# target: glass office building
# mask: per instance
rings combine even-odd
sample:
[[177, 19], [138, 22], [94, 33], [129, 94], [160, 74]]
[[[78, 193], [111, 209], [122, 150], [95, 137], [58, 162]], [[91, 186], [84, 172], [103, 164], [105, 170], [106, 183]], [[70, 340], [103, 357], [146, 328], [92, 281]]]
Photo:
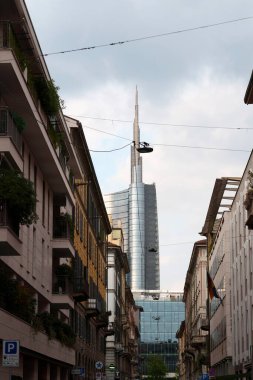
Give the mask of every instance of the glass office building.
[[181, 323], [185, 318], [185, 306], [182, 300], [183, 293], [176, 293], [161, 291], [156, 292], [152, 291], [144, 291], [136, 294], [136, 304], [143, 308], [140, 324], [141, 328], [141, 336], [140, 353], [142, 361], [141, 368], [142, 375], [147, 375], [147, 360], [149, 355], [159, 355], [162, 359], [168, 369], [167, 374], [171, 376], [176, 372], [176, 366], [178, 359], [178, 342], [176, 337], [176, 333], [179, 328]]
[[138, 94], [136, 89], [135, 116], [133, 130], [133, 139], [134, 143], [131, 147], [131, 182], [128, 189], [113, 193], [104, 195], [104, 200], [108, 215], [111, 217], [113, 226], [116, 227], [119, 220], [123, 229], [124, 243], [124, 252], [127, 254], [130, 268], [130, 272], [127, 279], [133, 293], [142, 289], [154, 290], [160, 288], [159, 248], [158, 233], [158, 221], [156, 191], [155, 184], [144, 184], [142, 178], [142, 158], [138, 149], [140, 141], [140, 133], [138, 121]]

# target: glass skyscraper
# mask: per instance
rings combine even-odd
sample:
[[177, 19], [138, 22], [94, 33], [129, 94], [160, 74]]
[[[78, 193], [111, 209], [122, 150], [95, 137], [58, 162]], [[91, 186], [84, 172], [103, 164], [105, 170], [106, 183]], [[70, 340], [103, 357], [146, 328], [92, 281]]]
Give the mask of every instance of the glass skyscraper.
[[176, 293], [161, 291], [156, 292], [150, 291], [136, 293], [136, 304], [143, 308], [140, 321], [141, 331], [140, 355], [142, 360], [141, 365], [142, 376], [147, 374], [147, 360], [150, 355], [159, 355], [166, 366], [168, 374], [174, 374], [176, 370], [176, 366], [178, 359], [178, 342], [176, 337], [176, 333], [179, 328], [181, 323], [185, 318], [185, 306], [182, 300], [183, 297], [183, 293]]
[[142, 176], [142, 158], [138, 150], [140, 146], [140, 137], [138, 107], [138, 93], [136, 88], [135, 116], [133, 128], [133, 139], [134, 143], [131, 149], [131, 183], [128, 189], [115, 193], [104, 195], [104, 199], [108, 214], [111, 216], [113, 226], [117, 226], [118, 220], [120, 220], [123, 231], [124, 239], [124, 250], [127, 254], [130, 267], [130, 272], [128, 278], [129, 284], [133, 293], [140, 290], [155, 290], [160, 288], [159, 253], [158, 228], [157, 205], [155, 184], [148, 185], [143, 183]]

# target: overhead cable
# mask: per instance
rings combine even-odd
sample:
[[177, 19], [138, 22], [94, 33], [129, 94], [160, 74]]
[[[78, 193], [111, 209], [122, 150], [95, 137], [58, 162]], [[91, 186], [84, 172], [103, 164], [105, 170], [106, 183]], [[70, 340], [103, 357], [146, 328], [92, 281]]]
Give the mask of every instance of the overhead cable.
[[126, 147], [130, 146], [131, 144], [132, 143], [128, 144], [122, 147], [109, 150], [95, 150], [89, 149], [90, 152], [103, 153], [112, 152], [120, 150], [125, 148]]
[[227, 24], [243, 21], [248, 20], [253, 18], [253, 16], [247, 16], [249, 17], [245, 17], [224, 21], [200, 26], [173, 31], [154, 35], [140, 37], [127, 40], [96, 45], [85, 47], [54, 52], [48, 53], [43, 54], [44, 57], [48, 56], [69, 53], [71, 53], [80, 51], [91, 50], [98, 48], [108, 47], [113, 46], [142, 41], [144, 40], [151, 39], [168, 36], [197, 30], [202, 29], [210, 28]]
[[[139, 124], [146, 125], [167, 126], [173, 127], [194, 128], [207, 129], [236, 130], [253, 130], [253, 127], [238, 127], [218, 126], [197, 125], [187, 124], [167, 123], [151, 122], [139, 121]], [[94, 120], [109, 121], [113, 123], [113, 122], [126, 123], [133, 123], [133, 121], [129, 120], [113, 119], [98, 117], [81, 116], [79, 115], [74, 117], [83, 118]]]

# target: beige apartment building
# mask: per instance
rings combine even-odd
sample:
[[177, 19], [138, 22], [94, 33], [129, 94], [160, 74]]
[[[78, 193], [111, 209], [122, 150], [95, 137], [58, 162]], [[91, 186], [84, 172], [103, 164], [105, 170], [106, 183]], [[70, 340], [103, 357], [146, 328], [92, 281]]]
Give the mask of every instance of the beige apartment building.
[[207, 372], [208, 361], [207, 350], [207, 332], [205, 331], [207, 323], [207, 314], [206, 305], [207, 293], [206, 280], [207, 258], [207, 242], [205, 239], [196, 242], [193, 247], [192, 253], [185, 281], [183, 300], [185, 304], [185, 321], [184, 342], [185, 344], [184, 351], [180, 353], [183, 354], [183, 359], [185, 367], [185, 375], [188, 380], [195, 379]]
[[[186, 364], [187, 360], [185, 356], [186, 356], [185, 349], [185, 321], [186, 320], [182, 321], [180, 327], [177, 332], [176, 336], [178, 340], [178, 362], [177, 364], [178, 376], [180, 380], [186, 380]], [[188, 358], [190, 355], [190, 358], [193, 356], [188, 354]]]
[[[67, 380], [73, 371], [78, 376], [78, 367], [82, 368], [87, 379], [95, 377], [95, 362], [105, 360], [104, 344], [107, 331], [108, 315], [106, 311], [106, 237], [110, 231], [110, 226], [97, 180], [82, 130], [78, 122], [63, 116], [57, 89], [48, 71], [28, 12], [23, 0], [8, 0], [0, 3], [0, 186], [0, 350], [4, 349], [5, 354], [0, 365], [0, 379], [50, 380]], [[8, 347], [15, 347], [15, 352], [8, 351]]]
[[[75, 213], [74, 246], [76, 250], [76, 255], [73, 267], [73, 287], [72, 291], [76, 301], [72, 317], [73, 326], [76, 336], [76, 366], [84, 369], [86, 378], [91, 379], [96, 378], [96, 373], [105, 376], [105, 343], [106, 337], [112, 333], [112, 329], [108, 329], [109, 317], [110, 313], [107, 308], [107, 294], [106, 290], [107, 280], [108, 259], [107, 254], [107, 235], [111, 232], [111, 228], [96, 175], [81, 124], [77, 120], [67, 117], [66, 119], [70, 132], [72, 143], [75, 149], [82, 172], [82, 179], [75, 179], [75, 198], [76, 202]], [[102, 369], [98, 371], [96, 363], [103, 363]]]

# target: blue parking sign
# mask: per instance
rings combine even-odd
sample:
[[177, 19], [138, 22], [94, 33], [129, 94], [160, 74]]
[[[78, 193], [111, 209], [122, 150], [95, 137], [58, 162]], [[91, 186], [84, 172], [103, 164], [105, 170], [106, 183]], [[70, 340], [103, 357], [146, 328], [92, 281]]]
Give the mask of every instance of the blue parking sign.
[[18, 367], [19, 365], [19, 341], [17, 340], [4, 340], [3, 343], [3, 347], [2, 366], [5, 367]]
[[18, 354], [19, 346], [19, 341], [15, 341], [13, 340], [11, 341], [4, 341], [3, 344], [3, 355], [16, 355]]

